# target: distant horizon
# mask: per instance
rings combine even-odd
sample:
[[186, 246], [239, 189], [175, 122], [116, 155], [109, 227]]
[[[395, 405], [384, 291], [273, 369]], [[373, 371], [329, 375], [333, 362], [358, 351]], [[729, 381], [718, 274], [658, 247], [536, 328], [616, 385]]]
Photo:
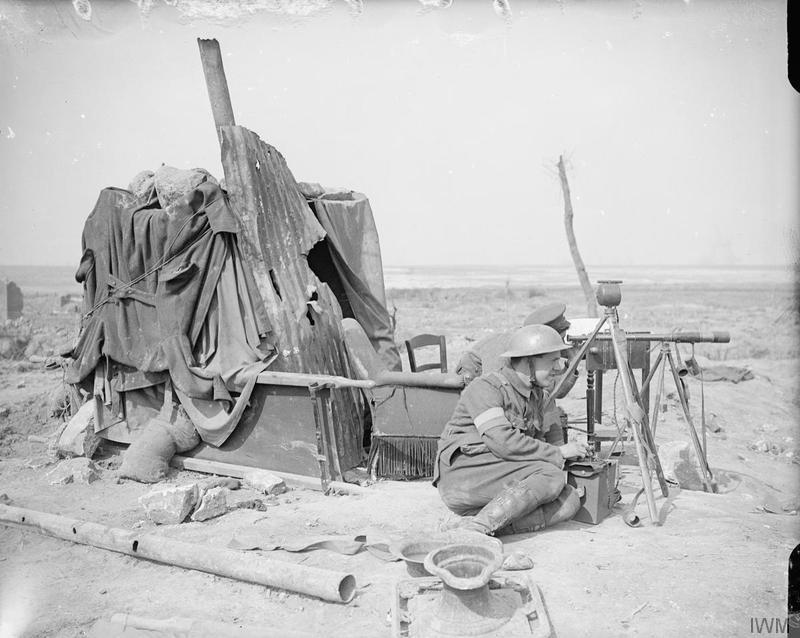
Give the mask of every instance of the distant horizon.
[[[742, 264], [730, 263], [726, 264], [688, 263], [586, 263], [586, 267], [607, 268], [619, 267], [624, 268], [638, 267], [649, 268], [737, 268], [750, 270], [767, 268], [771, 269], [792, 268], [800, 270], [800, 262], [793, 262], [789, 263], [759, 264]], [[452, 263], [448, 264], [434, 263], [394, 264], [384, 264], [382, 268], [443, 268], [462, 267], [485, 268], [516, 268], [575, 267], [570, 262], [552, 262], [550, 263], [516, 263], [502, 264], [480, 263]], [[78, 259], [75, 264], [56, 264], [16, 263], [0, 264], [0, 269], [5, 268], [77, 268]]]

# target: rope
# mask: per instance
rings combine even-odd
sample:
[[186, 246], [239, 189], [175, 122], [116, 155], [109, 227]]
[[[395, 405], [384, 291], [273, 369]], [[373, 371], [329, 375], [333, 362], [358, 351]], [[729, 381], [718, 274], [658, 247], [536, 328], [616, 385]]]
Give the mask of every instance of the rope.
[[[125, 283], [123, 287], [129, 287], [135, 285], [156, 272], [160, 270], [169, 263], [187, 251], [212, 231], [211, 227], [209, 227], [192, 241], [175, 254], [168, 257], [167, 256], [185, 227], [192, 219], [204, 211], [197, 211], [187, 218], [175, 234], [164, 252], [165, 256], [144, 272], [130, 281]], [[107, 296], [98, 302], [83, 315], [83, 319], [86, 319], [101, 307], [112, 300], [112, 296]]]

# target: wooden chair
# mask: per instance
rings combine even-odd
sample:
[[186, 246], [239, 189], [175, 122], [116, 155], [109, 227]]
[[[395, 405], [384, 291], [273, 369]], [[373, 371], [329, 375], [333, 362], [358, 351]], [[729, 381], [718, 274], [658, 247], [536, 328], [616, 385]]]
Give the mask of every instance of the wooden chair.
[[[443, 373], [447, 372], [446, 342], [444, 335], [422, 334], [414, 336], [410, 339], [405, 341], [409, 362], [411, 372], [420, 372], [426, 370], [438, 369]], [[417, 365], [415, 354], [415, 350], [431, 346], [439, 346], [439, 362]]]

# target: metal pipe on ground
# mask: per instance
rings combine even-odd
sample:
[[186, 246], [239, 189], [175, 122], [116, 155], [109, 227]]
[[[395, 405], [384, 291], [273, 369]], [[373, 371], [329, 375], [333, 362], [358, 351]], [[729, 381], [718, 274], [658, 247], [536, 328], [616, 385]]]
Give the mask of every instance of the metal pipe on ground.
[[44, 512], [0, 504], [0, 523], [31, 529], [50, 536], [157, 562], [205, 572], [238, 580], [300, 593], [338, 603], [348, 603], [353, 599], [356, 586], [355, 576], [349, 574], [266, 559], [256, 554], [234, 550], [217, 548], [175, 540], [150, 534], [140, 534], [132, 531], [69, 518]]
[[115, 613], [111, 617], [109, 622], [120, 629], [133, 628], [148, 631], [192, 636], [198, 638], [313, 638], [318, 635], [274, 626], [251, 626], [177, 617], [162, 619], [149, 618], [126, 613]]

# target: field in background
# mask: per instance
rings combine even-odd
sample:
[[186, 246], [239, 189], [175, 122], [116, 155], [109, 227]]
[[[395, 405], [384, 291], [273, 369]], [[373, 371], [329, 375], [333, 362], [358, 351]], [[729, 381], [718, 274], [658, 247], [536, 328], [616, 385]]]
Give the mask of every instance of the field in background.
[[[622, 286], [622, 302], [619, 307], [620, 325], [628, 331], [668, 332], [674, 330], [725, 330], [731, 332], [730, 344], [697, 344], [696, 353], [715, 360], [754, 358], [798, 358], [798, 316], [794, 300], [794, 288], [791, 284], [767, 285], [704, 285], [680, 285]], [[427, 332], [446, 335], [451, 370], [459, 355], [473, 342], [491, 333], [512, 330], [520, 325], [525, 316], [537, 307], [555, 301], [567, 303], [567, 317], [584, 317], [588, 314], [582, 292], [577, 286], [547, 289], [527, 288], [391, 289], [387, 291], [387, 304], [391, 313], [396, 308], [396, 340], [398, 344], [416, 334]]]
[[[619, 310], [622, 328], [633, 331], [667, 332], [673, 330], [728, 330], [731, 334], [730, 344], [698, 344], [696, 353], [718, 361], [748, 358], [794, 358], [799, 355], [798, 320], [792, 268], [762, 267], [743, 268], [723, 267], [608, 267], [592, 269], [592, 280], [614, 276], [623, 278], [623, 298]], [[401, 349], [404, 340], [416, 334], [427, 332], [446, 335], [449, 358], [452, 364], [471, 343], [493, 332], [513, 330], [532, 309], [557, 300], [567, 304], [568, 317], [587, 316], [583, 293], [575, 283], [574, 269], [563, 266], [449, 266], [386, 267], [387, 304], [390, 314], [396, 309], [396, 340]], [[73, 266], [0, 266], [0, 278], [8, 278], [20, 285], [25, 296], [24, 316], [43, 344], [30, 354], [53, 354], [47, 349], [76, 335], [78, 316], [60, 304], [59, 295], [81, 294], [81, 288], [74, 280]]]

